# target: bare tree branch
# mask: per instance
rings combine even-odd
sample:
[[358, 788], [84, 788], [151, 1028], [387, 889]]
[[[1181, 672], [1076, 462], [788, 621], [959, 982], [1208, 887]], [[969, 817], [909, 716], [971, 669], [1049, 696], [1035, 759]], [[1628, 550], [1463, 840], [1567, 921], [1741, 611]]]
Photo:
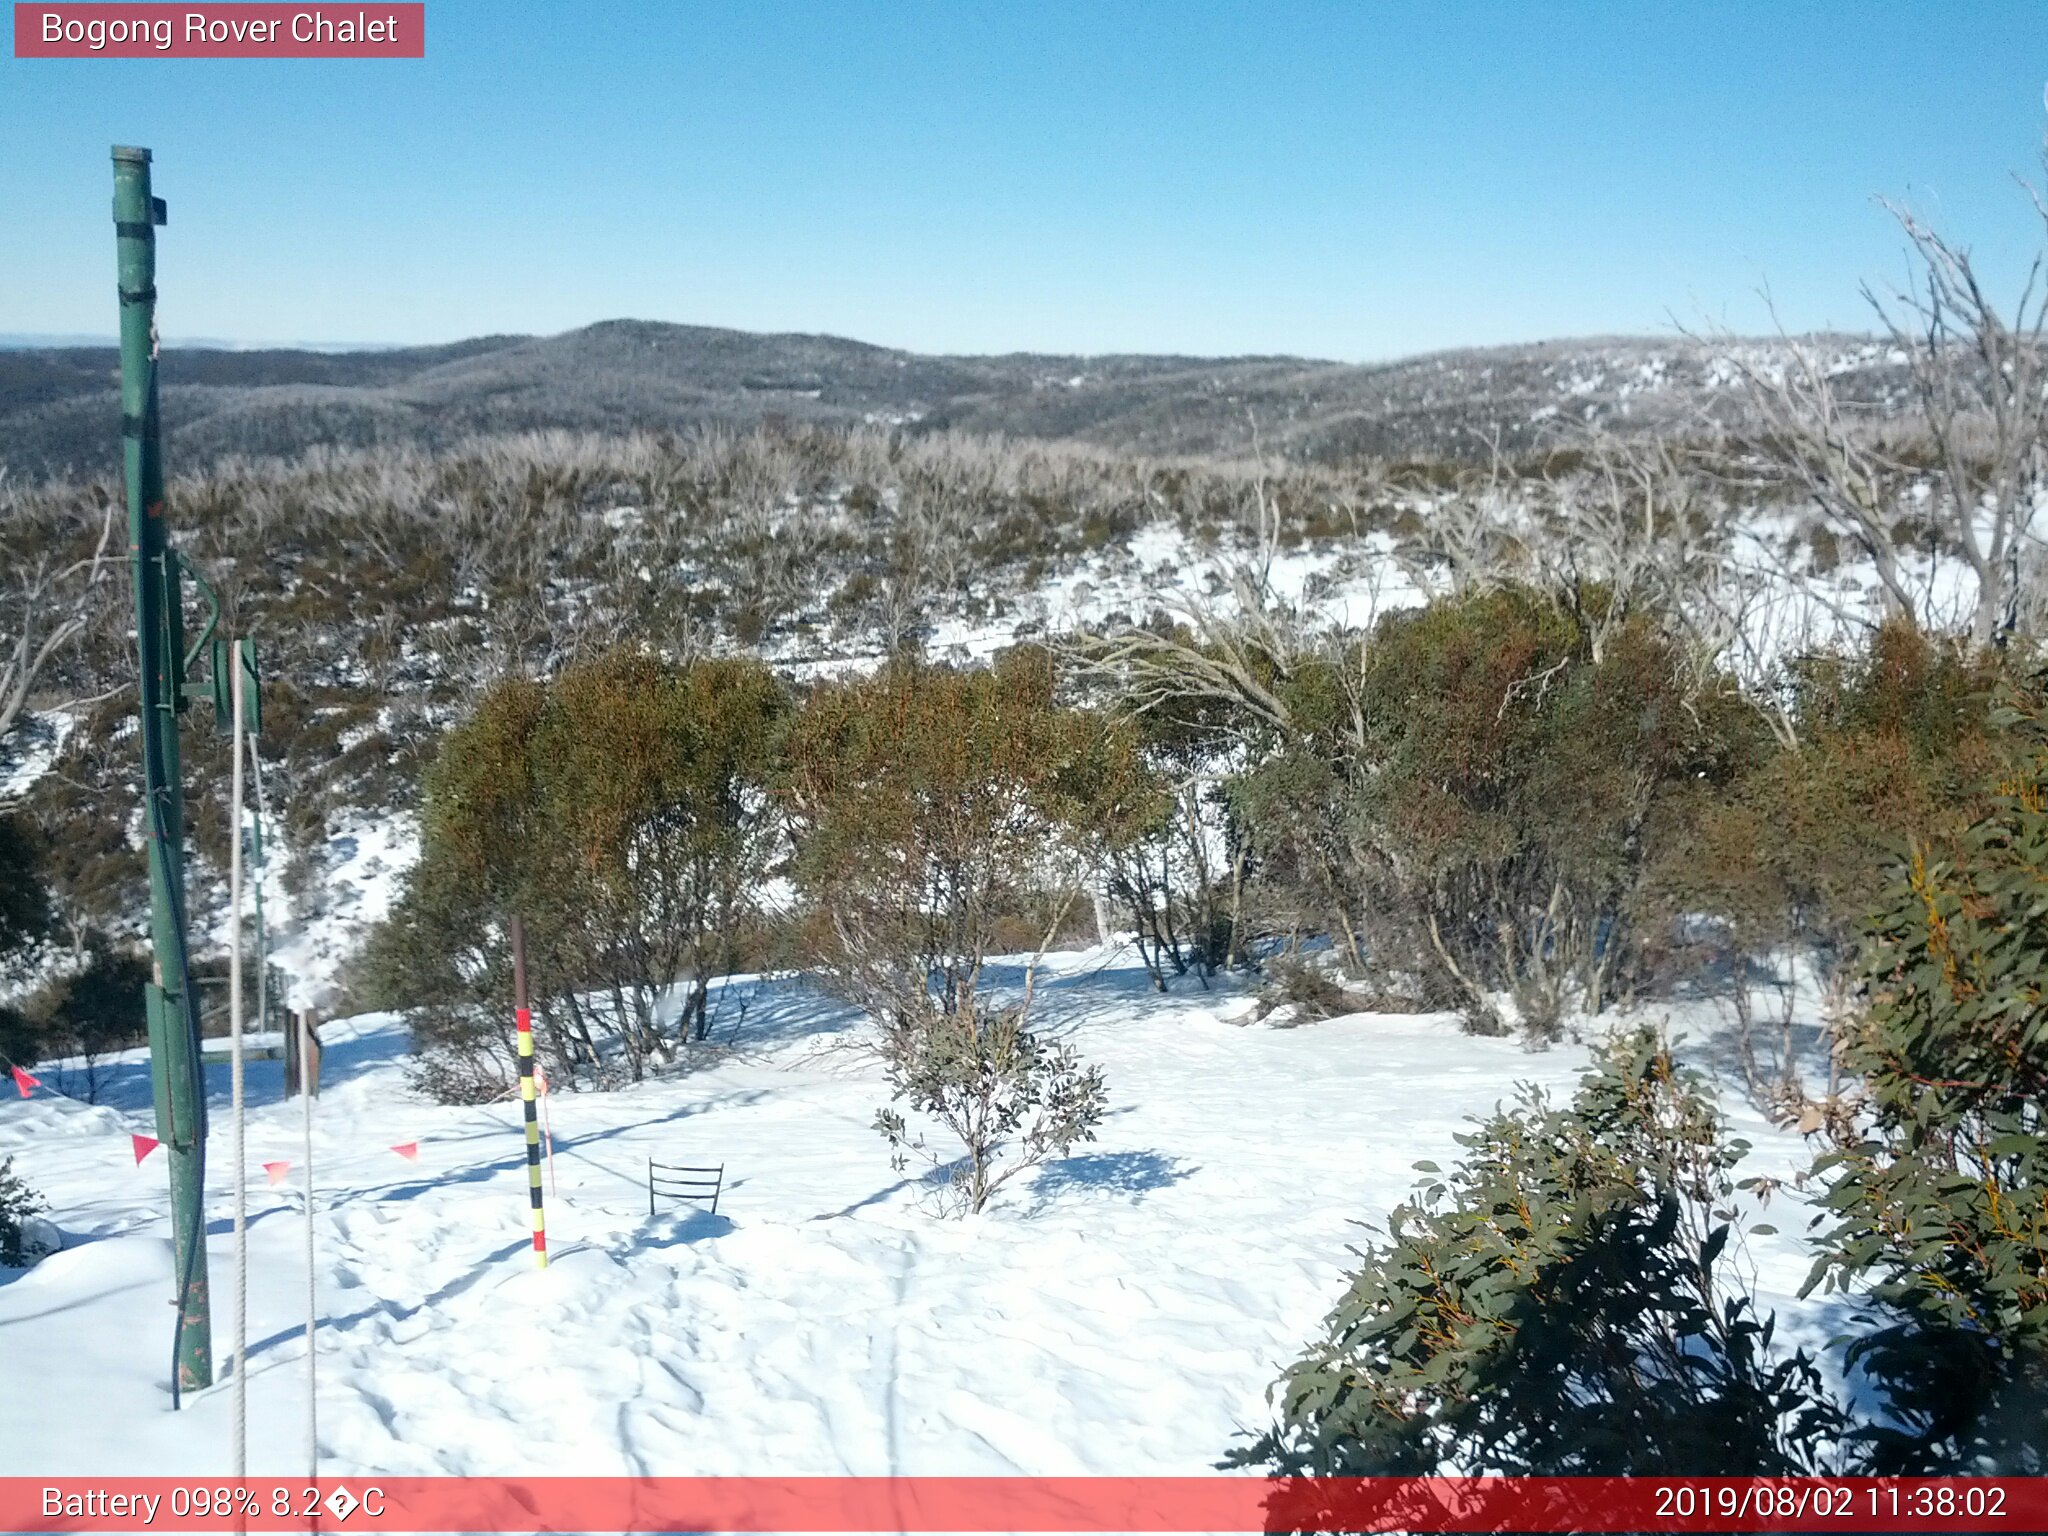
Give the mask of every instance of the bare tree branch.
[[46, 558], [38, 560], [12, 590], [0, 597], [0, 743], [16, 729], [40, 682], [56, 660], [87, 628], [92, 616], [93, 591], [113, 563], [107, 554], [116, 527], [116, 508], [109, 503], [92, 556], [56, 567]]

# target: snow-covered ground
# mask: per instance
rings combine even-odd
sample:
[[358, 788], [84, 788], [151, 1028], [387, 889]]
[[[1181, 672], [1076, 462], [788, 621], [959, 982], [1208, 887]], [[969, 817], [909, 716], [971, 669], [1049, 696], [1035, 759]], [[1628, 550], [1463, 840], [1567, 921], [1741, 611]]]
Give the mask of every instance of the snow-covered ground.
[[[324, 911], [302, 921], [299, 905], [285, 888], [281, 861], [274, 861], [266, 874], [264, 896], [275, 942], [268, 959], [289, 977], [287, 1007], [326, 1011], [335, 995], [337, 972], [374, 926], [387, 917], [419, 852], [417, 819], [411, 813], [351, 813], [339, 818], [320, 850], [318, 884]], [[223, 909], [213, 937], [225, 946], [228, 916]]]
[[[1337, 1297], [1359, 1229], [1409, 1193], [1416, 1160], [1454, 1158], [1453, 1135], [1528, 1078], [1568, 1095], [1587, 1051], [1466, 1037], [1448, 1017], [1359, 1016], [1289, 1029], [1249, 1024], [1243, 991], [1151, 993], [1128, 952], [1096, 950], [1055, 957], [1041, 1019], [1105, 1067], [1113, 1105], [1096, 1143], [1008, 1186], [983, 1217], [937, 1216], [927, 1187], [893, 1173], [871, 1120], [886, 1096], [878, 1068], [845, 1045], [854, 1021], [796, 981], [752, 982], [748, 1011], [711, 1065], [614, 1095], [554, 1095], [549, 1269], [532, 1262], [519, 1106], [434, 1107], [403, 1086], [404, 1026], [380, 1015], [332, 1023], [315, 1136], [321, 1458], [324, 1473], [1166, 1474], [1203, 1472], [1268, 1415], [1265, 1391]], [[129, 1060], [97, 1108], [45, 1093], [0, 1103], [0, 1149], [49, 1200], [65, 1246], [28, 1272], [0, 1271], [0, 1355], [10, 1387], [0, 1405], [0, 1474], [227, 1472], [232, 1392], [223, 1384], [170, 1411], [171, 1279], [163, 1153], [134, 1164], [129, 1133], [151, 1131], [146, 1065]], [[249, 1068], [251, 1471], [273, 1475], [303, 1469], [304, 1309], [298, 1104], [283, 1102], [277, 1062]], [[212, 1067], [211, 1235], [217, 1354], [226, 1357], [233, 1311], [225, 1067]], [[725, 1164], [727, 1185], [717, 1216], [684, 1204], [647, 1215], [647, 1158]], [[1784, 1306], [1806, 1271], [1800, 1211], [1748, 1244], [1766, 1297]], [[1757, 1147], [1744, 1172], [1790, 1174], [1809, 1160], [1798, 1137], [1768, 1129], [1730, 1093], [1731, 1116]], [[1840, 1308], [1791, 1304], [1786, 1332], [1812, 1341], [1834, 1332]], [[1726, 1059], [1709, 1015], [1689, 1019], [1701, 1065]], [[285, 1186], [268, 1188], [261, 1163], [292, 1160]], [[416, 1163], [389, 1149], [417, 1140]]]

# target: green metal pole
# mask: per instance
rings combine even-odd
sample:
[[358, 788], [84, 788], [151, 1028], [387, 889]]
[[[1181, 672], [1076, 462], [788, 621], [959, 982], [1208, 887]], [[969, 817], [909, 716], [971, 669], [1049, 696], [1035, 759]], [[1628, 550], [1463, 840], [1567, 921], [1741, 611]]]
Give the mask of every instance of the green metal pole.
[[260, 774], [258, 739], [260, 732], [260, 695], [255, 640], [243, 637], [234, 644], [234, 664], [242, 673], [243, 722], [252, 773], [255, 779], [254, 810], [251, 825], [251, 849], [254, 877], [254, 912], [257, 972], [258, 1030], [268, 1030], [267, 928], [264, 921], [263, 898], [265, 863], [262, 826], [265, 810]]
[[144, 820], [152, 907], [153, 971], [146, 998], [158, 1135], [168, 1154], [177, 1314], [173, 1395], [210, 1385], [213, 1377], [204, 1219], [205, 1098], [200, 1059], [196, 999], [191, 982], [186, 940], [179, 718], [186, 701], [180, 566], [167, 537], [158, 412], [154, 229], [164, 221], [164, 206], [151, 195], [150, 151], [116, 146], [113, 154], [120, 310], [123, 445], [140, 668], [140, 720], [144, 777]]

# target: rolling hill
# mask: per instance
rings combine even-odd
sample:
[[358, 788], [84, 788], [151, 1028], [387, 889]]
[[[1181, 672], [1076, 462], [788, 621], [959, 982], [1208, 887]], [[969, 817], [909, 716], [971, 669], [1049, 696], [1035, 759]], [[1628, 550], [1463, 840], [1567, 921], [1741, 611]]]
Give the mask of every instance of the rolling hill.
[[[550, 337], [490, 336], [439, 346], [353, 352], [166, 347], [162, 367], [164, 413], [174, 467], [197, 468], [229, 455], [289, 455], [315, 444], [450, 443], [472, 435], [538, 429], [671, 430], [708, 422], [878, 423], [922, 432], [946, 428], [1033, 438], [1062, 438], [1155, 455], [1242, 453], [1253, 446], [1306, 460], [1371, 455], [1400, 459], [1477, 458], [1495, 432], [1507, 448], [1526, 448], [1557, 424], [1595, 419], [1621, 425], [1661, 425], [1729, 407], [1730, 349], [1776, 345], [1613, 337], [1466, 350], [1363, 366], [1289, 357], [1096, 356], [929, 356], [828, 336], [772, 335], [621, 319]], [[0, 350], [0, 462], [26, 478], [107, 471], [117, 463], [117, 353], [108, 346]], [[1867, 374], [1870, 394], [1881, 399], [1896, 387], [1879, 346], [1863, 338], [1824, 338], [1836, 371]]]

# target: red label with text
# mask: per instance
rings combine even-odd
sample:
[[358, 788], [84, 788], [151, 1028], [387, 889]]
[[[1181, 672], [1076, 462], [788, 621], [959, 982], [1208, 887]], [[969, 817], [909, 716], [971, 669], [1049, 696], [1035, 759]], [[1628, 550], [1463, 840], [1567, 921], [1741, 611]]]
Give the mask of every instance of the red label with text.
[[13, 7], [16, 58], [423, 58], [425, 4], [304, 4], [248, 3], [206, 4], [18, 3]]

